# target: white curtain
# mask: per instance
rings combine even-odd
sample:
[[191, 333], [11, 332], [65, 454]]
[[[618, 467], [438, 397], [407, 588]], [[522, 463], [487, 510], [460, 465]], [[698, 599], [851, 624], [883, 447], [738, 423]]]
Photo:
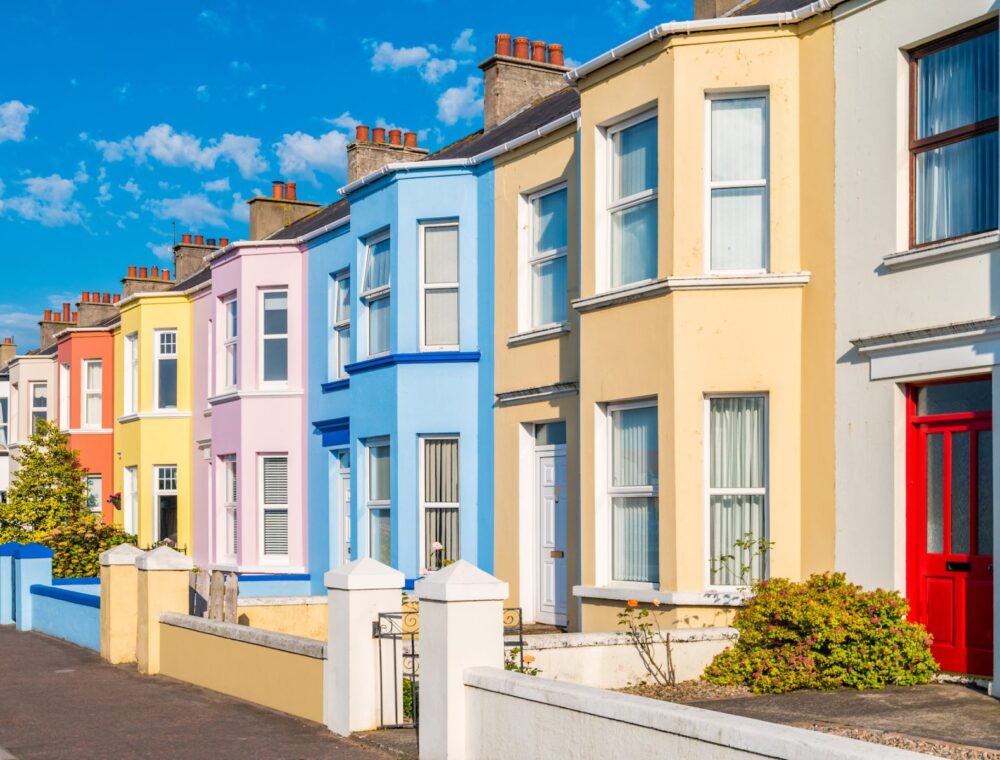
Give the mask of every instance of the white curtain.
[[459, 308], [459, 295], [457, 289], [435, 289], [425, 291], [425, 343], [429, 346], [456, 346], [459, 342], [458, 316]]
[[567, 317], [567, 290], [566, 271], [567, 263], [566, 256], [565, 255], [532, 265], [532, 323], [535, 327], [565, 321]]
[[390, 491], [390, 447], [386, 445], [369, 447], [369, 501], [390, 501]]
[[918, 65], [918, 138], [938, 134], [996, 116], [998, 111], [998, 38], [996, 30], [959, 44], [945, 48], [920, 59]]
[[390, 240], [386, 239], [373, 244], [368, 247], [368, 259], [365, 272], [364, 287], [365, 292], [389, 285], [390, 277]]
[[384, 564], [391, 565], [391, 529], [390, 510], [385, 508], [370, 509], [369, 535], [370, 547], [370, 556]]
[[762, 97], [714, 99], [711, 103], [711, 131], [712, 181], [732, 181], [759, 180], [765, 178], [765, 113], [766, 99]]
[[[764, 520], [764, 497], [759, 495], [712, 495], [710, 499], [710, 515], [711, 529], [712, 583], [716, 585], [742, 585], [763, 578], [766, 558], [762, 553], [736, 548], [735, 540], [746, 540], [748, 534], [755, 539], [760, 538], [763, 532]], [[749, 577], [742, 576], [742, 568], [750, 566]], [[734, 558], [723, 562], [719, 559], [725, 556]]]
[[658, 468], [657, 410], [655, 406], [612, 411], [611, 415], [612, 429], [612, 487], [647, 486], [657, 486]]
[[368, 351], [371, 356], [389, 351], [390, 329], [389, 321], [390, 309], [390, 297], [385, 297], [371, 302], [368, 309], [369, 323], [369, 342]]
[[916, 159], [917, 185], [917, 242], [922, 243], [996, 228], [998, 204], [997, 187], [998, 164], [997, 133], [993, 132], [918, 154]]
[[533, 203], [535, 216], [533, 233], [533, 255], [539, 255], [547, 252], [565, 248], [567, 244], [567, 194], [565, 188], [536, 198]]
[[648, 494], [616, 495], [612, 496], [612, 572], [614, 581], [654, 582], [658, 580], [658, 499], [652, 490], [658, 485], [658, 451], [657, 410], [655, 406], [612, 411], [611, 416], [611, 488], [648, 487]]
[[[611, 217], [612, 287], [657, 277], [657, 205], [654, 198], [643, 203], [613, 212]], [[617, 202], [648, 190], [656, 190], [658, 181], [657, 118], [652, 118], [616, 133], [613, 138], [614, 148], [612, 202]]]
[[102, 399], [102, 362], [98, 361], [86, 362], [86, 389], [87, 387], [85, 417], [88, 424], [101, 425]]

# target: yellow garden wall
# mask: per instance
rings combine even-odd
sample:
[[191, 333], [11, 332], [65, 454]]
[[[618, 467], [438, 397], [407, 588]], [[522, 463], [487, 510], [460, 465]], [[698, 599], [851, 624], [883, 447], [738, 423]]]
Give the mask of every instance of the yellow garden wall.
[[259, 600], [247, 600], [239, 603], [237, 609], [237, 620], [240, 625], [302, 637], [326, 641], [328, 625], [328, 608], [326, 603], [318, 604], [276, 604], [254, 603]]

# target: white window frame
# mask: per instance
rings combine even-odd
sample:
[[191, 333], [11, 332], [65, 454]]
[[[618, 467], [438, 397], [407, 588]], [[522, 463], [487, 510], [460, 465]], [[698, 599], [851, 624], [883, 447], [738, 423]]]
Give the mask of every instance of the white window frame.
[[[103, 371], [103, 361], [99, 359], [86, 359], [81, 361], [81, 429], [101, 429], [103, 422], [103, 382], [104, 378]], [[101, 375], [101, 384], [96, 388], [88, 387], [89, 367], [96, 364], [100, 367]], [[98, 420], [88, 420], [89, 400], [95, 396], [98, 400]]]
[[[449, 509], [453, 508], [457, 511], [459, 519], [459, 558], [461, 558], [461, 496], [462, 492], [461, 469], [462, 454], [461, 449], [461, 437], [457, 435], [436, 434], [434, 435], [421, 435], [419, 439], [418, 462], [418, 493], [419, 515], [418, 540], [418, 559], [422, 568], [427, 553], [425, 523], [426, 510], [429, 506], [432, 508]], [[455, 441], [458, 446], [459, 476], [459, 502], [427, 502], [425, 487], [425, 446], [427, 441], [440, 440]]]
[[[257, 454], [257, 465], [258, 501], [259, 506], [257, 519], [258, 529], [258, 556], [261, 565], [288, 565], [292, 543], [290, 495], [292, 477], [291, 458], [288, 452], [264, 452]], [[265, 504], [264, 469], [264, 460], [269, 459], [282, 459], [286, 460], [287, 486], [286, 501], [284, 505], [274, 504]], [[289, 553], [283, 554], [265, 554], [265, 512], [285, 510], [286, 518], [286, 537]]]
[[[178, 346], [178, 330], [174, 328], [166, 328], [153, 330], [153, 372], [154, 410], [161, 411], [172, 411], [180, 409], [180, 366]], [[176, 403], [174, 407], [161, 407], [160, 403], [159, 370], [159, 361], [173, 358], [175, 362], [176, 382]], [[162, 352], [161, 337], [170, 334], [174, 336], [173, 346], [174, 350], [172, 354]]]
[[[561, 258], [566, 260], [567, 268], [567, 289], [569, 285], [568, 254], [569, 230], [569, 211], [568, 182], [560, 181], [553, 184], [521, 195], [519, 199], [520, 234], [518, 264], [519, 293], [518, 298], [518, 324], [519, 333], [542, 329], [547, 327], [567, 325], [569, 318], [569, 293], [565, 293], [567, 318], [563, 321], [534, 325], [532, 311], [533, 299], [533, 267]], [[534, 245], [536, 220], [535, 203], [543, 197], [561, 191], [567, 193], [567, 227], [566, 246], [535, 256]]]
[[10, 444], [10, 397], [9, 396], [0, 396], [0, 449], [6, 449]]
[[[331, 323], [333, 329], [332, 344], [333, 367], [330, 376], [336, 379], [347, 379], [348, 375], [343, 368], [350, 363], [351, 317], [351, 282], [350, 269], [346, 268], [332, 275]], [[348, 303], [346, 309], [346, 315], [340, 314], [340, 303], [341, 289], [346, 281]], [[348, 343], [347, 357], [342, 355], [341, 341], [345, 332]]]
[[125, 376], [123, 380], [123, 413], [127, 415], [138, 413], [139, 380], [138, 333], [134, 332], [124, 336], [123, 353], [124, 351]]
[[224, 366], [223, 389], [230, 390], [237, 388], [239, 381], [239, 301], [235, 292], [222, 298], [223, 316], [221, 321], [223, 326], [223, 358]]
[[[62, 431], [68, 431], [70, 427], [71, 412], [70, 408], [71, 386], [71, 368], [69, 363], [59, 363], [59, 406], [58, 410], [59, 426]], [[81, 423], [83, 419], [83, 414], [81, 409]], [[84, 378], [81, 378], [81, 385], [82, 387]]]
[[[704, 213], [704, 270], [707, 274], [728, 275], [735, 276], [766, 273], [770, 271], [770, 101], [768, 89], [753, 88], [746, 90], [733, 90], [705, 93], [704, 118]], [[764, 99], [764, 121], [763, 125], [764, 143], [764, 154], [762, 159], [764, 178], [757, 180], [736, 180], [716, 181], [712, 179], [712, 104], [716, 101], [754, 99]], [[763, 204], [762, 243], [764, 253], [763, 268], [713, 270], [712, 265], [712, 191], [719, 189], [744, 189], [765, 187]]]
[[96, 508], [88, 506], [88, 510], [93, 514], [100, 516], [102, 512], [103, 492], [103, 479], [101, 474], [95, 473], [88, 473], [85, 477], [85, 484], [87, 489], [88, 499], [88, 503], [92, 494], [91, 483], [95, 482], [98, 483]]
[[[420, 351], [455, 351], [459, 349], [461, 338], [461, 298], [460, 294], [461, 258], [460, 224], [457, 219], [419, 223], [418, 247], [419, 287], [418, 316], [420, 336]], [[458, 247], [456, 254], [456, 264], [458, 278], [455, 282], [439, 283], [427, 283], [425, 264], [425, 237], [427, 230], [437, 228], [447, 228], [454, 227], [456, 231], [456, 243]], [[425, 298], [428, 291], [448, 292], [453, 290], [456, 295], [456, 324], [458, 341], [453, 344], [428, 345], [426, 341], [426, 313]]]
[[[733, 392], [705, 394], [703, 404], [703, 477], [704, 489], [703, 504], [705, 572], [704, 581], [706, 590], [731, 591], [739, 586], [711, 584], [711, 497], [719, 495], [762, 495], [764, 499], [763, 509], [764, 515], [763, 537], [766, 541], [770, 535], [770, 500], [769, 496], [770, 452], [770, 424], [769, 393], [758, 391], [754, 392]], [[752, 398], [763, 398], [764, 404], [764, 488], [728, 489], [711, 487], [711, 400], [722, 398]], [[770, 577], [770, 551], [764, 557], [764, 578]]]
[[[180, 510], [178, 481], [179, 477], [179, 467], [175, 465], [154, 465], [152, 469], [152, 497], [153, 501], [151, 533], [155, 544], [166, 538], [160, 535], [160, 519], [159, 496], [177, 496], [178, 545], [179, 544]], [[174, 488], [160, 489], [160, 471], [166, 469], [174, 469]]]
[[[41, 411], [45, 420], [49, 421], [49, 415], [48, 408], [49, 404], [48, 387], [49, 383], [45, 381], [34, 381], [28, 383], [29, 421], [28, 436], [34, 434], [35, 430], [36, 413]], [[45, 387], [46, 403], [45, 408], [37, 407], [35, 403], [35, 389], [39, 386]]]
[[219, 456], [220, 469], [222, 476], [222, 492], [220, 500], [222, 504], [221, 525], [222, 539], [219, 543], [219, 552], [224, 559], [235, 562], [237, 556], [239, 543], [238, 530], [238, 516], [237, 512], [239, 476], [237, 468], [237, 457], [235, 453]]
[[[659, 117], [656, 106], [643, 108], [630, 116], [626, 116], [611, 124], [598, 128], [597, 180], [595, 184], [597, 193], [597, 234], [595, 238], [599, 243], [600, 250], [596, 272], [596, 291], [601, 292], [621, 288], [630, 288], [654, 280], [658, 274], [652, 278], [612, 288], [612, 214], [617, 211], [640, 205], [648, 201], [656, 204], [658, 231], [654, 254], [657, 272], [659, 271], [659, 214], [658, 191], [661, 178], [658, 173], [657, 188], [646, 190], [618, 201], [613, 201], [613, 181], [615, 174], [615, 160], [614, 135], [650, 119]], [[657, 163], [660, 158], [660, 145], [657, 139]]]
[[[260, 388], [285, 388], [289, 386], [292, 365], [291, 356], [290, 333], [287, 331], [290, 327], [291, 304], [290, 291], [287, 286], [259, 288], [258, 307], [259, 339], [258, 344], [258, 383]], [[264, 346], [268, 340], [282, 340], [286, 341], [286, 378], [282, 381], [264, 381], [265, 359]], [[266, 295], [274, 293], [284, 293], [286, 300], [286, 332], [266, 335], [264, 324], [264, 306]]]
[[138, 468], [134, 466], [124, 466], [123, 471], [121, 500], [122, 498], [122, 523], [124, 531], [133, 535], [138, 535], [139, 530], [138, 497]]
[[[662, 583], [663, 557], [659, 563], [659, 576], [656, 582], [618, 581], [613, 579], [613, 498], [623, 496], [656, 498], [659, 516], [659, 483], [655, 486], [612, 487], [612, 434], [612, 412], [641, 408], [656, 408], [658, 437], [657, 444], [658, 459], [662, 453], [659, 436], [661, 428], [658, 399], [654, 397], [625, 402], [609, 402], [597, 405], [597, 444], [595, 448], [596, 469], [597, 503], [598, 513], [596, 525], [604, 525], [603, 538], [598, 538], [596, 555], [597, 583], [602, 586], [643, 589], [658, 589]], [[657, 534], [658, 546], [663, 544]], [[662, 525], [658, 518], [658, 526]]]
[[[383, 509], [388, 510], [390, 523], [390, 557], [392, 536], [391, 526], [392, 512], [392, 488], [391, 484], [392, 466], [392, 447], [390, 437], [383, 437], [368, 440], [364, 442], [365, 454], [365, 516], [366, 522], [365, 531], [367, 542], [365, 557], [372, 558], [371, 513], [373, 509]], [[372, 449], [382, 447], [389, 447], [389, 468], [390, 472], [389, 485], [389, 499], [372, 500], [371, 493], [372, 482], [371, 469]]]
[[[365, 304], [366, 312], [365, 348], [367, 357], [375, 357], [390, 354], [392, 350], [392, 304], [391, 283], [392, 279], [391, 244], [391, 235], [389, 231], [385, 231], [365, 240], [364, 265], [364, 270], [361, 275], [360, 289], [361, 301]], [[370, 261], [371, 250], [376, 244], [390, 239], [390, 263], [389, 284], [370, 290], [364, 290], [364, 284], [367, 279], [367, 273]], [[380, 300], [388, 300], [387, 308], [389, 312], [389, 338], [386, 350], [376, 353], [371, 352], [371, 304]]]

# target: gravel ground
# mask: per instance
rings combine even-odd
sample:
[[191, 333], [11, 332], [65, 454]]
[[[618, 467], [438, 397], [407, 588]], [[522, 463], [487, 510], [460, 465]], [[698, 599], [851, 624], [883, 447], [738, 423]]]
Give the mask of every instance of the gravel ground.
[[716, 699], [729, 699], [743, 697], [750, 698], [756, 696], [745, 686], [723, 686], [697, 680], [692, 680], [679, 683], [672, 686], [663, 686], [652, 684], [637, 684], [621, 690], [626, 693], [677, 703], [701, 702]]

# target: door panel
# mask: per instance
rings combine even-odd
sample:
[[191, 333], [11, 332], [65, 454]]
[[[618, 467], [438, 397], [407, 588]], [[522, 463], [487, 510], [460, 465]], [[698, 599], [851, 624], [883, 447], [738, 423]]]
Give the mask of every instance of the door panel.
[[541, 451], [536, 454], [538, 535], [538, 607], [535, 617], [540, 621], [560, 625], [565, 623], [566, 607], [566, 558], [565, 461], [565, 454], [557, 450]]

